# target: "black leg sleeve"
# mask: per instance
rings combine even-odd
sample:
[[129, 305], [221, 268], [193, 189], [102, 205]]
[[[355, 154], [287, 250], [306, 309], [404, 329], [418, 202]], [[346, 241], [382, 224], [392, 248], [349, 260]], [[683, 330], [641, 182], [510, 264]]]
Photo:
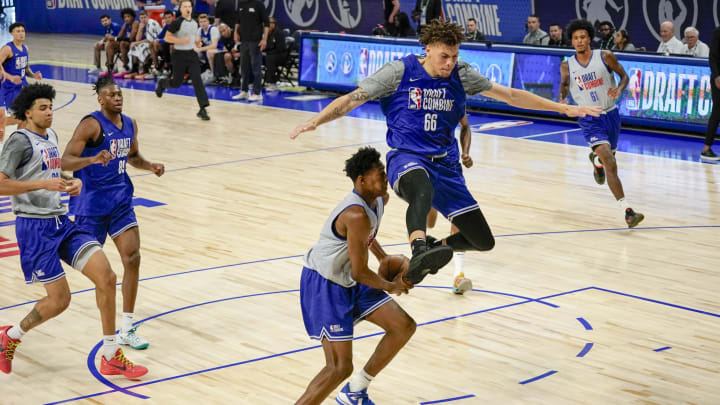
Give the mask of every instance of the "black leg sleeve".
[[705, 145], [710, 146], [713, 144], [720, 121], [720, 89], [718, 89], [713, 84], [711, 87], [711, 92], [713, 104], [712, 111], [708, 121], [705, 140]]
[[478, 209], [454, 217], [452, 223], [458, 228], [460, 232], [448, 237], [446, 241], [448, 246], [451, 246], [456, 251], [474, 250], [481, 251], [487, 251], [493, 249], [495, 242], [490, 228], [481, 211]]
[[409, 204], [406, 214], [406, 223], [408, 231], [408, 235], [417, 230], [426, 231], [426, 226], [427, 216], [431, 207], [434, 192], [432, 184], [427, 174], [424, 170], [413, 170], [401, 176], [399, 181], [398, 190], [398, 195]]

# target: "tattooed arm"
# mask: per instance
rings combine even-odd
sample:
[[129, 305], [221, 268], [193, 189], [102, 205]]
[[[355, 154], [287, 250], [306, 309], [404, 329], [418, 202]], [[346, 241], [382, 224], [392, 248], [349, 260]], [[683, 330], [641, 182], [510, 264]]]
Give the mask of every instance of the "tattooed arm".
[[291, 134], [289, 138], [294, 139], [301, 133], [314, 130], [320, 125], [334, 120], [344, 116], [352, 110], [368, 101], [369, 97], [368, 93], [361, 88], [358, 88], [350, 93], [342, 96], [334, 100], [318, 114], [310, 120], [297, 126]]

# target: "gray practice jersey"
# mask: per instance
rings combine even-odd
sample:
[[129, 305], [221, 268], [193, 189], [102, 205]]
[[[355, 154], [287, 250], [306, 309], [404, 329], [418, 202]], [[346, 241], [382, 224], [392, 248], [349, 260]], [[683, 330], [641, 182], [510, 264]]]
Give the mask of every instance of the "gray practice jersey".
[[[376, 100], [388, 96], [396, 91], [403, 77], [405, 66], [402, 60], [396, 60], [386, 64], [375, 73], [361, 81], [357, 86], [367, 92], [371, 99]], [[486, 77], [472, 68], [468, 63], [460, 61], [458, 64], [458, 74], [465, 90], [468, 95], [474, 95], [491, 89], [493, 83]]]
[[[15, 131], [8, 139], [0, 155], [0, 171], [13, 180], [20, 181], [46, 180], [60, 177], [61, 171], [61, 156], [59, 152], [57, 135], [52, 129], [48, 129], [46, 138], [26, 129]], [[61, 202], [59, 192], [41, 189], [11, 197], [13, 213], [18, 216], [33, 218], [47, 218], [66, 214], [67, 208]]]
[[378, 197], [376, 201], [376, 209], [374, 210], [369, 206], [362, 197], [353, 191], [349, 193], [339, 205], [334, 208], [322, 229], [319, 239], [307, 253], [304, 257], [304, 266], [317, 272], [325, 278], [344, 287], [353, 287], [357, 282], [352, 279], [351, 266], [349, 255], [347, 240], [336, 234], [334, 227], [337, 217], [346, 209], [351, 206], [358, 206], [363, 207], [371, 225], [371, 232], [368, 244], [374, 239], [377, 233], [384, 210], [383, 197]]
[[595, 106], [603, 108], [603, 112], [610, 111], [616, 107], [614, 98], [609, 97], [607, 93], [609, 89], [617, 87], [614, 74], [605, 63], [602, 57], [602, 50], [593, 50], [591, 58], [586, 67], [579, 63], [576, 56], [573, 56], [568, 59], [568, 67], [570, 83], [570, 89], [573, 99], [578, 105], [585, 106]]

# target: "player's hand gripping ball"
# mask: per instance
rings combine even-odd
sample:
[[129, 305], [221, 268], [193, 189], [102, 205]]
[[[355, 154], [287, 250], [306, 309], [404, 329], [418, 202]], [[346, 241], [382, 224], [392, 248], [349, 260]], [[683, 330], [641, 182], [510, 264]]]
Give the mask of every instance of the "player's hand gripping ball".
[[410, 260], [403, 255], [387, 255], [380, 263], [378, 270], [378, 275], [388, 281], [393, 281], [400, 276], [404, 277], [408, 269]]

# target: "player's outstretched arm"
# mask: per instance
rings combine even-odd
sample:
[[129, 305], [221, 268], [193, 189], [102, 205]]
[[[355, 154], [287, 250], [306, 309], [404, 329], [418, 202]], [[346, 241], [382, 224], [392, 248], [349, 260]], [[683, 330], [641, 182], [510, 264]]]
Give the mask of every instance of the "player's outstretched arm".
[[96, 119], [89, 117], [84, 118], [75, 130], [72, 137], [68, 143], [63, 154], [61, 168], [65, 171], [75, 171], [96, 163], [107, 165], [110, 160], [112, 160], [112, 156], [109, 151], [103, 150], [94, 156], [84, 157], [80, 156], [88, 142], [96, 138], [102, 132], [100, 125]]
[[290, 135], [290, 139], [295, 139], [301, 133], [311, 131], [317, 128], [318, 126], [344, 116], [357, 107], [365, 103], [369, 98], [368, 93], [363, 88], [358, 88], [350, 93], [337, 98], [334, 100], [318, 114], [310, 120], [297, 126]]
[[573, 117], [583, 117], [587, 115], [595, 116], [599, 116], [602, 109], [599, 107], [575, 106], [554, 102], [526, 91], [503, 86], [493, 82], [491, 89], [480, 93], [483, 95], [506, 103], [515, 107], [532, 110], [553, 111]]

